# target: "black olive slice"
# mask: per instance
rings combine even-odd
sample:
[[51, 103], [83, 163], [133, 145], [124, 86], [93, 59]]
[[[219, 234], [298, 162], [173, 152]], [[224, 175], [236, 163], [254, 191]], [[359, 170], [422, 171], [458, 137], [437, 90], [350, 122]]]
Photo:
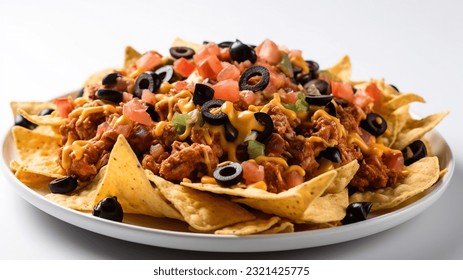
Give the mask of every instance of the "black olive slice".
[[235, 42], [231, 41], [225, 41], [220, 43], [217, 45], [221, 48], [228, 48]]
[[336, 103], [337, 104], [342, 107], [344, 108], [348, 107], [349, 103], [346, 100], [338, 98], [334, 98], [334, 99]]
[[19, 126], [32, 130], [36, 128], [37, 126], [37, 125], [31, 122], [22, 116], [23, 115], [17, 114], [15, 117], [15, 125]]
[[427, 156], [427, 151], [426, 146], [423, 141], [419, 140], [416, 140], [403, 149], [402, 152], [404, 159], [404, 164], [407, 166]]
[[339, 147], [333, 146], [335, 147], [329, 147], [324, 150], [320, 152], [319, 156], [320, 156], [332, 162], [339, 163], [341, 162], [342, 158], [341, 159], [341, 154], [338, 148]]
[[155, 108], [152, 104], [146, 103], [143, 104], [146, 106], [147, 106], [146, 112], [148, 113], [153, 121], [158, 122], [160, 121], [160, 117], [156, 110], [155, 112]]
[[309, 70], [309, 73], [313, 73], [314, 74], [319, 71], [319, 67], [320, 68], [318, 63], [312, 60], [307, 60], [305, 61], [308, 66]]
[[136, 82], [135, 81], [134, 95], [137, 97], [141, 99], [142, 95], [144, 89], [148, 89], [150, 92], [155, 93], [159, 88], [162, 82], [161, 78], [154, 72], [152, 71], [146, 71], [138, 76]]
[[[223, 112], [218, 110], [217, 108], [221, 107], [225, 102], [224, 100], [218, 99], [215, 99], [205, 102], [201, 108], [201, 112], [203, 117], [205, 121], [206, 122], [213, 125], [220, 125], [226, 123], [228, 120], [228, 116], [224, 113]], [[218, 112], [212, 112], [210, 111], [215, 108]]]
[[400, 93], [399, 89], [394, 85], [393, 84], [389, 84], [389, 86], [390, 86], [398, 92]]
[[53, 193], [61, 194], [65, 194], [69, 193], [73, 191], [77, 188], [78, 184], [78, 182], [77, 177], [73, 176], [68, 176], [64, 177], [55, 179], [48, 184], [49, 190]]
[[306, 92], [310, 92], [310, 87], [314, 85], [321, 95], [330, 95], [331, 93], [331, 88], [329, 83], [323, 80], [318, 79], [314, 79], [303, 85]]
[[214, 170], [213, 175], [213, 176], [217, 182], [221, 185], [226, 187], [238, 184], [241, 180], [243, 175], [243, 170], [240, 164], [235, 162], [230, 162], [229, 164], [221, 166], [219, 166]]
[[305, 97], [306, 102], [310, 105], [321, 106], [325, 106], [329, 104], [333, 98], [333, 96], [331, 95], [310, 95]]
[[245, 61], [248, 60], [252, 63], [256, 63], [257, 57], [255, 50], [251, 47], [245, 44], [238, 40], [237, 40], [231, 44], [229, 48], [230, 52], [231, 59], [240, 63]]
[[233, 142], [238, 136], [238, 131], [230, 122], [226, 122], [224, 126], [225, 128], [225, 139], [230, 142]]
[[39, 111], [41, 112], [37, 115], [41, 116], [50, 115], [53, 111], [54, 113], [54, 109], [48, 108], [47, 109], [43, 109], [42, 111]]
[[174, 47], [170, 48], [169, 52], [173, 58], [177, 59], [181, 58], [190, 59], [194, 56], [195, 52], [192, 48], [180, 46], [181, 47]]
[[[241, 75], [241, 76], [239, 80], [239, 87], [240, 91], [245, 90], [249, 90], [254, 92], [259, 91], [260, 91], [266, 88], [270, 80], [270, 75], [268, 69], [262, 66], [253, 66], [249, 68]], [[259, 82], [255, 84], [249, 84], [249, 80], [256, 76], [261, 76], [261, 78]]]
[[123, 95], [121, 92], [109, 89], [107, 89], [101, 88], [103, 89], [98, 89], [96, 95], [97, 98], [103, 100], [115, 103], [118, 103], [122, 102], [123, 96]]
[[122, 222], [123, 218], [123, 211], [122, 207], [118, 201], [117, 202], [117, 197], [107, 197], [98, 202], [98, 203], [95, 207], [92, 212], [93, 216], [94, 216], [114, 221], [121, 222]]
[[328, 113], [328, 114], [332, 116], [337, 117], [337, 111], [335, 106], [333, 102], [331, 102], [326, 105], [325, 104], [325, 109]]
[[178, 77], [175, 76], [175, 73], [172, 65], [165, 65], [155, 70], [155, 74], [157, 74], [161, 80], [161, 82], [167, 82], [172, 83], [178, 80]]
[[366, 118], [360, 122], [360, 127], [362, 128], [374, 136], [379, 136], [385, 132], [387, 128], [387, 123], [385, 119], [379, 115], [375, 113], [369, 113]]
[[199, 105], [201, 106], [206, 102], [210, 100], [212, 100], [213, 97], [215, 92], [214, 89], [205, 84], [197, 83], [196, 82], [193, 97], [193, 102], [195, 105]]
[[273, 131], [274, 126], [272, 118], [267, 114], [262, 112], [258, 112], [254, 114], [255, 119], [261, 124], [264, 126], [264, 130], [260, 132], [258, 132], [256, 139], [258, 141], [262, 143], [270, 137]]
[[80, 89], [76, 97], [78, 98], [79, 97], [83, 97], [85, 89], [84, 87]]
[[102, 80], [102, 85], [113, 85], [117, 83], [117, 79], [122, 76], [118, 73], [114, 72], [114, 73], [107, 74]]
[[369, 213], [371, 209], [373, 204], [370, 202], [356, 202], [349, 204], [349, 205], [346, 210], [346, 215], [341, 222], [343, 225], [350, 224], [366, 220]]

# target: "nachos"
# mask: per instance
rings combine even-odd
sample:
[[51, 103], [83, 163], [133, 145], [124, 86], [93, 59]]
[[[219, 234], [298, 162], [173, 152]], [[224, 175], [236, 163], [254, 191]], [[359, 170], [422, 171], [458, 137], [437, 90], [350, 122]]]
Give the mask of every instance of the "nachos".
[[347, 55], [332, 67], [320, 69], [318, 63], [305, 57], [300, 50], [283, 47], [268, 39], [256, 46], [239, 41], [192, 43], [176, 39], [167, 56], [153, 50], [141, 53], [127, 46], [123, 67], [104, 70], [89, 77], [78, 94], [61, 97], [49, 102], [11, 102], [17, 125], [11, 129], [19, 157], [9, 165], [17, 178], [30, 187], [48, 187], [50, 200], [80, 211], [92, 212], [95, 216], [122, 221], [124, 214], [137, 214], [174, 219], [188, 224], [191, 231], [239, 235], [290, 232], [301, 229], [337, 226], [366, 219], [369, 211], [392, 208], [431, 187], [438, 180], [441, 173], [438, 161], [422, 138], [446, 116], [446, 112], [415, 120], [408, 111], [411, 102], [424, 102], [422, 97], [413, 93], [403, 93], [383, 80], [351, 81], [351, 61]]

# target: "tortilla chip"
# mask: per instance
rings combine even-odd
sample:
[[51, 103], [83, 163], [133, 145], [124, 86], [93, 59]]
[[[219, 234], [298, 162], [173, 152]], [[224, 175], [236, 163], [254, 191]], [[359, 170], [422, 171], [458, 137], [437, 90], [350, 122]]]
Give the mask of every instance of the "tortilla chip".
[[288, 221], [280, 221], [269, 229], [262, 232], [260, 233], [263, 234], [267, 234], [286, 233], [291, 233], [295, 231], [295, 229], [294, 224]]
[[297, 222], [323, 223], [327, 223], [341, 220], [345, 217], [346, 213], [346, 209], [349, 203], [348, 189], [344, 188], [341, 192], [335, 193], [329, 193], [315, 199], [307, 209], [302, 218]]
[[255, 218], [252, 214], [240, 206], [221, 196], [205, 192], [200, 191], [180, 185], [172, 183], [164, 179], [149, 172], [147, 172], [151, 181], [159, 188], [161, 192], [178, 210], [183, 216], [186, 222], [196, 230], [206, 232], [216, 230], [234, 224], [251, 220]]
[[110, 196], [116, 196], [125, 213], [134, 214], [140, 214], [157, 217], [166, 217], [183, 220], [183, 219], [176, 209], [169, 204], [156, 188], [153, 187], [147, 177], [136, 156], [124, 136], [119, 135], [110, 155], [110, 158], [108, 162], [106, 176], [104, 176], [99, 185], [98, 190], [93, 203], [94, 207], [100, 200]]
[[178, 38], [175, 38], [171, 45], [173, 47], [188, 47], [192, 49], [197, 53], [202, 46], [203, 45], [187, 41], [177, 37]]
[[443, 112], [434, 114], [422, 119], [417, 120], [410, 117], [407, 119], [405, 115], [406, 122], [403, 128], [399, 131], [393, 144], [392, 143], [392, 148], [396, 149], [401, 150], [408, 146], [408, 145], [416, 140], [421, 139], [424, 135], [435, 127], [444, 117], [448, 115], [448, 112]]
[[217, 230], [213, 233], [217, 234], [240, 235], [248, 235], [260, 233], [270, 229], [270, 228], [278, 223], [282, 218], [274, 216], [269, 219], [257, 219], [237, 224]]
[[19, 164], [23, 170], [33, 173], [55, 178], [63, 177], [64, 172], [58, 163], [57, 165], [58, 155], [58, 151], [60, 147], [61, 137], [57, 137], [45, 135], [36, 132], [19, 126], [14, 126], [12, 129], [12, 134], [19, 158]]
[[277, 194], [265, 192], [261, 192], [259, 196], [233, 199], [233, 201], [247, 205], [255, 209], [260, 210], [265, 213], [272, 214], [282, 217], [288, 218], [292, 220], [299, 220], [303, 217], [304, 213], [311, 203], [327, 189], [337, 174], [335, 170], [333, 170], [322, 174], [312, 179], [288, 190]]
[[15, 171], [15, 177], [28, 187], [36, 189], [47, 189], [48, 187], [48, 183], [55, 179], [55, 178], [35, 173], [31, 172], [23, 167], [24, 166], [19, 166]]
[[18, 108], [18, 113], [31, 122], [37, 125], [44, 126], [46, 125], [51, 126], [59, 126], [66, 122], [66, 119], [63, 118], [58, 115], [52, 114], [41, 116], [37, 115], [33, 115], [28, 113], [22, 109]]
[[127, 46], [125, 49], [124, 66], [124, 68], [127, 68], [133, 65], [141, 56], [141, 54], [132, 47], [131, 46]]
[[11, 101], [10, 106], [12, 110], [13, 116], [17, 116], [15, 115], [18, 114], [18, 110], [20, 109], [26, 112], [31, 115], [38, 115], [42, 110], [47, 109], [51, 109], [56, 110], [56, 105], [52, 102], [12, 102]]
[[350, 57], [346, 55], [334, 65], [331, 67], [327, 69], [333, 79], [333, 80], [343, 82], [350, 82], [351, 75], [352, 71], [352, 67], [350, 59]]
[[360, 166], [356, 160], [354, 160], [347, 164], [336, 169], [337, 174], [333, 181], [332, 181], [330, 185], [325, 191], [325, 193], [338, 193], [344, 190], [355, 175], [358, 170]]
[[51, 193], [44, 196], [49, 199], [66, 207], [77, 210], [82, 211], [90, 212], [93, 210], [95, 198], [104, 178], [105, 178], [107, 171], [107, 166], [103, 166], [100, 170], [91, 182], [91, 183], [84, 187], [78, 189], [70, 194], [57, 194]]
[[434, 184], [439, 178], [440, 172], [438, 158], [436, 157], [426, 157], [408, 166], [409, 174], [403, 181], [394, 186], [372, 191], [358, 192], [350, 196], [350, 203], [355, 202], [373, 202], [372, 211], [374, 211], [393, 208], [406, 200], [424, 191], [434, 185]]

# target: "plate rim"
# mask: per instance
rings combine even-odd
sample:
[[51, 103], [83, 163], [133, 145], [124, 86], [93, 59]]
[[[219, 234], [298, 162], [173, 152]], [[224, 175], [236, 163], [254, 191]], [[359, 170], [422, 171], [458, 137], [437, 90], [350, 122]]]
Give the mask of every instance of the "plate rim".
[[[440, 198], [447, 188], [452, 178], [455, 167], [455, 162], [452, 150], [449, 144], [435, 128], [426, 134], [424, 138], [437, 137], [447, 157], [445, 163], [448, 170], [446, 174], [437, 181], [428, 194], [401, 208], [364, 221], [339, 227], [321, 229], [299, 232], [262, 235], [241, 236], [229, 235], [217, 235], [206, 233], [194, 233], [152, 228], [136, 225], [116, 222], [95, 217], [90, 214], [71, 209], [49, 200], [44, 196], [25, 185], [16, 178], [9, 168], [7, 154], [15, 151], [7, 151], [8, 145], [14, 145], [10, 126], [2, 137], [2, 146], [0, 150], [0, 156], [2, 160], [2, 171], [10, 186], [21, 197], [40, 210], [62, 221], [92, 232], [135, 243], [174, 249], [210, 252], [266, 252], [310, 248], [345, 242], [366, 237], [397, 226], [411, 219], [424, 211]], [[439, 161], [444, 160], [439, 157]]]

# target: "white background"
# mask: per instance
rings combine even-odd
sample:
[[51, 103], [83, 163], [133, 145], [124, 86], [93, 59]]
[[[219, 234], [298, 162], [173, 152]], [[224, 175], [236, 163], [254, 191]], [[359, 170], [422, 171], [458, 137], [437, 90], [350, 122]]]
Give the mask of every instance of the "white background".
[[349, 54], [353, 63], [353, 80], [384, 78], [404, 92], [417, 92], [427, 99], [427, 104], [413, 105], [413, 111], [422, 116], [442, 111], [450, 111], [450, 115], [436, 128], [452, 147], [456, 163], [454, 177], [448, 189], [433, 206], [412, 220], [392, 229], [363, 239], [317, 248], [261, 254], [218, 254], [176, 250], [140, 245], [95, 234], [62, 222], [38, 210], [19, 197], [0, 173], [0, 259], [226, 259], [233, 258], [256, 259], [463, 259], [463, 196], [461, 159], [463, 155], [461, 132], [463, 93], [462, 79], [463, 51], [463, 5], [457, 1], [268, 1], [134, 1], [10, 1], [0, 0], [0, 130], [2, 137], [13, 123], [9, 107], [9, 101], [47, 100], [56, 96], [79, 88], [88, 75], [100, 69], [122, 65], [124, 46], [131, 45], [142, 52], [152, 49], [167, 54], [170, 43], [177, 36], [192, 41], [200, 42], [207, 40], [218, 42], [237, 38], [248, 43], [258, 44], [266, 37], [292, 48], [302, 49], [305, 58], [318, 61], [322, 68], [330, 66], [345, 54]]

